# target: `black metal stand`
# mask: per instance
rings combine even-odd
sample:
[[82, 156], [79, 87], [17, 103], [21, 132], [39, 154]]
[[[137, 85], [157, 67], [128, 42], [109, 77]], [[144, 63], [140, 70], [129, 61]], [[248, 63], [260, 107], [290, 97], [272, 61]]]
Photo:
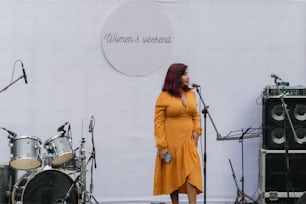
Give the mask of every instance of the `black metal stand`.
[[[244, 131], [243, 131], [241, 136], [239, 140], [240, 143], [241, 141], [241, 167], [242, 171], [241, 174], [241, 190], [237, 196], [237, 204], [246, 204], [247, 202], [245, 198], [247, 197], [248, 198], [254, 202], [252, 203], [256, 203], [256, 204], [258, 203], [249, 196], [244, 193], [244, 136], [250, 131], [251, 127], [249, 128], [248, 128]], [[240, 201], [239, 199], [240, 196]]]
[[244, 145], [244, 140], [243, 136], [251, 129], [249, 128], [244, 131], [243, 132], [241, 137], [240, 138], [239, 142], [241, 142], [241, 170], [242, 168], [241, 177], [241, 192], [240, 196], [241, 198], [239, 202], [240, 203], [245, 204], [243, 203], [247, 203], [245, 199], [245, 195], [246, 196], [244, 192], [244, 148], [243, 143]]
[[[284, 116], [284, 129], [285, 147], [285, 157], [286, 177], [285, 175], [286, 181], [286, 186], [287, 200], [287, 204], [291, 203], [290, 202], [290, 197], [289, 195], [291, 184], [289, 181], [290, 170], [289, 159], [289, 146], [287, 138], [287, 132], [286, 134], [287, 128], [287, 122], [289, 123], [291, 131], [292, 131], [294, 137], [297, 138], [297, 136], [288, 111], [286, 102], [285, 102], [284, 98], [286, 94], [285, 92], [281, 92], [279, 85], [284, 83], [279, 77], [275, 77], [275, 79], [274, 81], [276, 85], [278, 91], [280, 95], [279, 96], [283, 108]], [[278, 82], [277, 80], [281, 80], [283, 82]]]
[[[241, 171], [242, 169], [241, 176], [241, 189], [239, 188], [235, 173], [230, 159], [229, 160], [229, 161], [233, 175], [233, 179], [234, 179], [237, 191], [237, 196], [235, 200], [235, 204], [247, 204], [246, 197], [251, 200], [254, 201], [252, 202], [256, 204], [258, 203], [244, 192], [244, 144], [243, 142], [245, 138], [244, 138], [248, 133], [251, 129], [251, 127], [244, 130], [242, 130], [242, 133], [239, 139], [239, 142], [241, 142]], [[250, 138], [250, 137], [251, 136], [247, 137]]]
[[20, 76], [20, 77], [13, 81], [7, 86], [5, 87], [1, 90], [0, 89], [0, 93], [1, 93], [6, 90], [11, 86], [21, 79], [25, 77], [24, 76]]
[[[259, 133], [253, 131], [257, 131], [261, 128], [254, 128], [248, 127], [250, 128], [240, 130], [232, 131], [226, 136], [222, 138], [219, 138], [219, 140], [239, 140], [240, 143], [241, 141], [241, 169], [242, 173], [241, 178], [241, 189], [240, 189], [236, 180], [236, 176], [233, 169], [230, 159], [229, 160], [231, 167], [233, 175], [234, 180], [236, 185], [237, 192], [237, 196], [235, 200], [235, 204], [247, 204], [246, 197], [250, 200], [254, 201], [252, 202], [256, 204], [258, 203], [244, 192], [244, 180], [245, 182], [244, 175], [244, 139], [250, 138], [254, 138], [259, 136]], [[241, 132], [242, 133], [238, 136], [237, 132]]]
[[[10, 82], [10, 84], [5, 87], [1, 90], [0, 89], [0, 93], [1, 93], [6, 90], [11, 86], [21, 79], [24, 78], [26, 81], [26, 77], [25, 74], [21, 76], [15, 80]], [[16, 59], [14, 66], [14, 70], [15, 70], [16, 63], [19, 62], [20, 62], [22, 66], [23, 66], [23, 65], [22, 61], [18, 59], [17, 61]], [[14, 73], [14, 71], [12, 72]]]
[[203, 137], [204, 141], [204, 147], [203, 164], [203, 169], [204, 185], [204, 197], [203, 201], [204, 199], [204, 204], [206, 204], [206, 194], [207, 190], [206, 173], [207, 159], [206, 161], [207, 157], [207, 142], [206, 138], [207, 134], [206, 135], [207, 131], [206, 124], [207, 124], [206, 120], [207, 121], [208, 107], [204, 105], [204, 110], [203, 108], [202, 113], [204, 117], [204, 122], [203, 120], [204, 128], [203, 132], [204, 138]]
[[96, 159], [96, 155], [94, 139], [94, 132], [95, 120], [94, 116], [91, 116], [91, 119], [89, 127], [89, 132], [91, 133], [92, 145], [92, 150], [91, 155], [88, 160], [86, 166], [91, 162], [91, 176], [90, 191], [85, 191], [85, 196], [88, 197], [84, 200], [88, 200], [91, 204], [91, 199], [94, 199], [95, 203], [98, 204], [99, 204], [95, 197], [93, 195], [93, 169], [94, 167], [97, 168]]
[[233, 179], [235, 183], [237, 194], [235, 201], [235, 204], [239, 203], [238, 202], [238, 199], [240, 196], [241, 191], [238, 184], [234, 170], [230, 159], [229, 158], [229, 163], [231, 168], [232, 174]]
[[217, 138], [221, 136], [220, 135], [210, 114], [208, 110], [209, 106], [206, 105], [202, 97], [200, 92], [199, 87], [196, 87], [196, 92], [197, 92], [201, 102], [202, 103], [204, 107], [202, 111], [203, 117], [204, 118], [203, 123], [203, 136], [204, 144], [203, 161], [203, 167], [204, 185], [204, 190], [203, 194], [204, 198], [204, 204], [206, 204], [207, 187], [206, 178], [207, 160], [207, 147], [206, 149], [207, 142], [206, 138], [207, 130], [207, 114], [216, 132], [217, 136]]

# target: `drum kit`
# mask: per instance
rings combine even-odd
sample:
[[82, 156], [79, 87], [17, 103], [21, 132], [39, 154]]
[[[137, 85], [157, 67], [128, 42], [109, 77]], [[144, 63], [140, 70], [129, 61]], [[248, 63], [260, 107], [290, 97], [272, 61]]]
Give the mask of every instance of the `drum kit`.
[[[84, 149], [85, 138], [83, 137], [79, 148], [72, 149], [72, 140], [70, 128], [70, 124], [66, 121], [65, 125], [69, 124], [68, 131], [64, 130], [64, 126], [58, 129], [58, 134], [50, 138], [45, 141], [42, 149], [42, 142], [40, 138], [33, 136], [26, 135], [22, 136], [17, 136], [17, 134], [2, 127], [8, 134], [10, 153], [10, 160], [9, 164], [0, 164], [0, 204], [79, 204], [92, 203], [92, 199], [98, 204], [98, 202], [92, 194], [92, 188], [90, 192], [86, 190], [86, 167], [90, 162], [95, 165], [95, 152], [93, 151], [90, 158], [86, 162], [85, 147]], [[24, 173], [20, 178], [16, 178], [20, 169]], [[46, 153], [42, 154], [40, 150], [45, 149]], [[90, 132], [93, 134], [93, 127]], [[79, 149], [79, 156], [76, 154]]]

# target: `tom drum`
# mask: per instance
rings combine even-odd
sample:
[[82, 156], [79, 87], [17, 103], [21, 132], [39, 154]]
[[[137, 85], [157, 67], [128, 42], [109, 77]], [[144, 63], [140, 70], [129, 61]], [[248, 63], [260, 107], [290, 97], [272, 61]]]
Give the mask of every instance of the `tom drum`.
[[48, 139], [45, 143], [44, 146], [49, 154], [53, 154], [51, 155], [55, 158], [51, 161], [52, 165], [57, 165], [62, 164], [70, 160], [74, 157], [74, 152], [72, 151], [72, 147], [71, 142], [70, 142], [68, 137], [61, 135], [57, 135], [53, 137]]
[[10, 164], [13, 168], [21, 170], [27, 170], [34, 169], [40, 166], [41, 165], [40, 152], [41, 144], [41, 140], [38, 138], [34, 136], [20, 136], [15, 138], [11, 138], [10, 146], [11, 150], [11, 160]]

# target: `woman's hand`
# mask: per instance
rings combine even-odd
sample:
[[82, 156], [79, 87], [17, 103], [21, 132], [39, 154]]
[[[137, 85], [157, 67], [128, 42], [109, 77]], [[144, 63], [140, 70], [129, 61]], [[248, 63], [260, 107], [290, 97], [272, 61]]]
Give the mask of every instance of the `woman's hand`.
[[192, 135], [192, 137], [196, 146], [198, 146], [198, 142], [199, 136], [196, 132], [193, 132]]
[[161, 160], [162, 158], [162, 160], [165, 159], [167, 152], [168, 154], [168, 149], [166, 148], [162, 149], [160, 149], [158, 150], [158, 154]]

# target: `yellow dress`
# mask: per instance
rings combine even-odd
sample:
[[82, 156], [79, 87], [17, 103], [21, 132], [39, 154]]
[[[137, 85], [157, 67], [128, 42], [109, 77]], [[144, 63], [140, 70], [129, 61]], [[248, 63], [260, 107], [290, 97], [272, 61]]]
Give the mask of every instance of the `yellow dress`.
[[197, 110], [197, 104], [195, 94], [192, 90], [186, 92], [187, 103], [186, 106], [182, 103], [181, 99], [173, 96], [166, 92], [161, 92], [157, 99], [155, 107], [154, 126], [154, 134], [157, 148], [160, 149], [167, 148], [172, 157], [171, 163], [165, 163], [158, 155], [156, 156], [154, 178], [154, 184], [153, 195], [169, 194], [177, 190], [181, 193], [186, 193], [185, 183], [188, 182], [197, 188], [197, 193], [202, 193], [202, 173], [200, 160], [197, 149], [192, 136], [192, 132], [194, 131], [201, 135], [201, 130], [200, 117]]

